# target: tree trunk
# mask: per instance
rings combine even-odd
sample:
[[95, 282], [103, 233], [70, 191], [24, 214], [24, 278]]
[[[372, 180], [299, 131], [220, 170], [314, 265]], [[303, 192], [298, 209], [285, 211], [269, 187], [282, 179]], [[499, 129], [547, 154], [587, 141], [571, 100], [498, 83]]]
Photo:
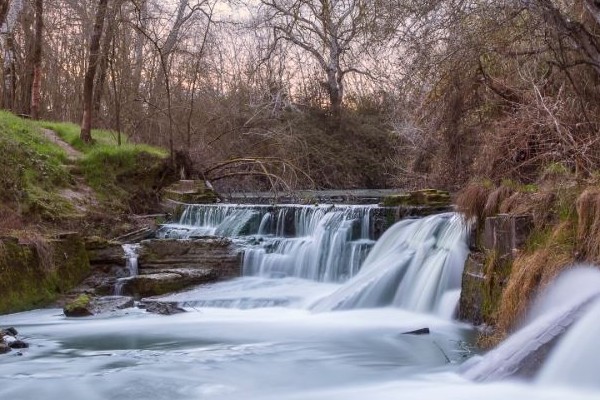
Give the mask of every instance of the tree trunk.
[[14, 102], [16, 89], [15, 62], [15, 45], [13, 32], [20, 14], [23, 9], [23, 0], [14, 0], [10, 3], [6, 2], [4, 6], [6, 7], [5, 16], [5, 20], [2, 26], [2, 32], [4, 44], [4, 51], [3, 70], [4, 74], [3, 91], [3, 108], [11, 110], [14, 108]]
[[80, 137], [83, 142], [88, 143], [92, 141], [91, 133], [93, 105], [93, 99], [94, 83], [99, 60], [99, 55], [100, 45], [107, 8], [108, 0], [99, 0], [92, 36], [91, 35], [89, 62], [84, 81], [83, 106], [83, 113]]
[[9, 0], [2, 0], [0, 3], [0, 27], [4, 24], [6, 16], [8, 12], [9, 6]]
[[42, 53], [43, 31], [43, 0], [35, 0], [35, 36], [33, 56], [33, 72], [31, 94], [31, 118], [37, 120], [39, 117], [41, 94], [42, 66]]
[[93, 103], [93, 114], [97, 116], [100, 114], [102, 97], [103, 97], [107, 75], [108, 61], [111, 46], [115, 33], [117, 23], [116, 19], [116, 15], [123, 1], [117, 0], [106, 14], [105, 21], [106, 27], [99, 56], [98, 69], [94, 86]]

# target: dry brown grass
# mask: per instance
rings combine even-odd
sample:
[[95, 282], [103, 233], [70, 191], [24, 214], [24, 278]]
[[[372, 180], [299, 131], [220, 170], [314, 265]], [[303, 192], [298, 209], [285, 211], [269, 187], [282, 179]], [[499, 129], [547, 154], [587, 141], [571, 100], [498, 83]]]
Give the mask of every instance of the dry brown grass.
[[593, 188], [585, 190], [578, 198], [576, 204], [578, 219], [577, 237], [578, 245], [578, 250], [580, 253], [580, 258], [589, 261], [596, 262], [600, 260], [600, 189]]
[[497, 315], [497, 333], [485, 344], [493, 344], [501, 340], [516, 327], [522, 320], [531, 301], [537, 293], [550, 283], [563, 271], [573, 264], [575, 257], [575, 245], [574, 240], [575, 228], [573, 222], [566, 221], [558, 224], [542, 241], [538, 248], [531, 253], [523, 253], [518, 255], [513, 263], [512, 272], [502, 297]]
[[20, 236], [20, 241], [33, 247], [37, 254], [39, 260], [39, 264], [45, 272], [51, 272], [55, 267], [53, 253], [54, 255], [54, 248], [47, 238], [36, 232], [28, 231], [23, 231]]
[[495, 215], [499, 212], [501, 205], [506, 199], [510, 198], [514, 191], [513, 189], [509, 187], [504, 185], [500, 185], [489, 193], [488, 197], [483, 210], [483, 215], [487, 217]]
[[466, 219], [470, 220], [474, 218], [480, 220], [484, 218], [484, 212], [491, 190], [490, 188], [483, 184], [479, 183], [471, 183], [458, 193], [455, 202], [459, 212], [463, 213]]

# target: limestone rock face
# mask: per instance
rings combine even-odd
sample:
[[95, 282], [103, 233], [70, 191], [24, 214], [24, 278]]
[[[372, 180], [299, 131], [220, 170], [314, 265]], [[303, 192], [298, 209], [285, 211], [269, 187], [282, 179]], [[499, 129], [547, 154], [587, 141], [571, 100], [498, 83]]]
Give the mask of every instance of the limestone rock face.
[[210, 269], [172, 269], [167, 272], [161, 272], [135, 276], [125, 280], [122, 289], [123, 293], [131, 295], [137, 298], [156, 296], [179, 291], [192, 286], [216, 281], [219, 277]]
[[204, 238], [192, 240], [175, 240], [167, 239], [142, 241], [139, 253], [139, 267], [140, 275], [144, 275], [160, 273], [172, 273], [181, 274], [182, 269], [186, 271], [197, 269], [205, 271], [209, 270], [218, 279], [238, 277], [241, 275], [241, 253], [231, 240], [226, 238]]

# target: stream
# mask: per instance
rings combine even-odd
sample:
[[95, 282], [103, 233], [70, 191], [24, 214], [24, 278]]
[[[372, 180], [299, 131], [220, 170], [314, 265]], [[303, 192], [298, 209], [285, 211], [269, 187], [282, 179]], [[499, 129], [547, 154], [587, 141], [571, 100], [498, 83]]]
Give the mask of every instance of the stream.
[[[108, 399], [437, 399], [509, 399], [599, 399], [600, 393], [599, 359], [594, 341], [600, 334], [600, 303], [593, 292], [563, 311], [577, 310], [577, 320], [537, 376], [527, 380], [506, 379], [489, 381], [472, 378], [481, 372], [501, 369], [508, 357], [500, 347], [494, 359], [477, 354], [474, 328], [452, 319], [457, 305], [462, 268], [467, 253], [465, 229], [459, 217], [453, 213], [400, 221], [378, 238], [373, 235], [370, 207], [327, 209], [295, 207], [292, 217], [277, 216], [271, 208], [243, 208], [220, 209], [188, 210], [183, 219], [162, 229], [165, 237], [216, 234], [253, 237], [246, 252], [243, 277], [166, 296], [161, 300], [176, 302], [188, 312], [170, 316], [155, 315], [133, 308], [87, 318], [65, 318], [60, 309], [47, 309], [2, 316], [0, 325], [16, 327], [31, 348], [0, 357], [0, 399]], [[515, 334], [512, 347], [527, 348], [519, 338], [528, 343], [550, 328], [558, 306], [545, 304], [534, 310], [542, 316], [533, 320], [528, 336]], [[566, 285], [571, 288], [600, 283], [600, 274], [585, 269], [579, 280], [572, 277]], [[573, 360], [573, 355], [585, 359], [585, 366]], [[577, 304], [592, 304], [583, 310]], [[546, 325], [536, 322], [544, 316]], [[419, 334], [426, 327], [430, 333]]]

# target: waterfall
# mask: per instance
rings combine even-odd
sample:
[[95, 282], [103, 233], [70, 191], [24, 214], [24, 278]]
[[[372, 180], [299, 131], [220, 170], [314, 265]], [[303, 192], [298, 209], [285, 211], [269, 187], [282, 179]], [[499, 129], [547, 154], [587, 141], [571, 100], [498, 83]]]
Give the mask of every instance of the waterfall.
[[467, 229], [461, 216], [455, 213], [441, 214], [419, 219], [406, 219], [391, 226], [376, 243], [375, 220], [381, 221], [382, 211], [389, 210], [375, 206], [302, 206], [192, 205], [187, 207], [177, 222], [163, 226], [160, 231], [160, 237], [190, 238], [207, 235], [233, 236], [246, 243], [243, 262], [244, 276], [271, 278], [300, 278], [313, 281], [343, 284], [336, 291], [317, 302], [312, 308], [317, 311], [393, 306], [421, 312], [432, 313], [448, 318], [453, 316], [459, 299], [462, 272], [468, 251], [466, 244]]
[[139, 244], [123, 244], [122, 247], [125, 255], [126, 263], [126, 267], [128, 271], [128, 277], [118, 279], [115, 285], [114, 291], [114, 295], [119, 296], [123, 295], [123, 288], [126, 282], [133, 277], [138, 275], [138, 252], [140, 247]]
[[457, 305], [460, 289], [462, 272], [468, 251], [466, 244], [467, 231], [461, 217], [453, 212], [415, 220], [405, 220], [396, 224], [381, 237], [368, 256], [358, 274], [337, 291], [316, 303], [312, 309], [319, 311], [358, 308], [380, 307], [389, 305], [422, 312], [432, 312], [451, 318]]
[[189, 238], [211, 235], [234, 237], [253, 237], [258, 240], [246, 248], [243, 265], [244, 275], [270, 277], [298, 277], [311, 280], [329, 282], [343, 282], [356, 274], [374, 243], [372, 214], [379, 207], [373, 206], [304, 206], [298, 205], [282, 206], [206, 205], [191, 205], [186, 208], [177, 222], [163, 226], [159, 231], [158, 237], [168, 237]]

